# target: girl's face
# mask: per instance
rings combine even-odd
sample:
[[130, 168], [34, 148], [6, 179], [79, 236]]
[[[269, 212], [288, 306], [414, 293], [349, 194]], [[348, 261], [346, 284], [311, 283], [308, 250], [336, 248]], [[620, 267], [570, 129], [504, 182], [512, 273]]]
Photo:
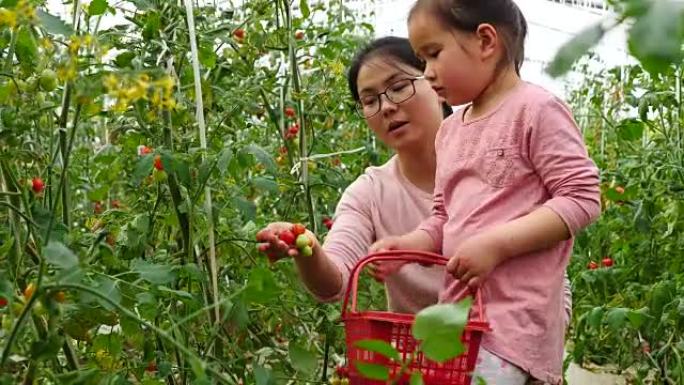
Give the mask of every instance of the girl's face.
[[497, 64], [501, 57], [501, 48], [494, 27], [488, 24], [481, 24], [475, 33], [468, 33], [446, 28], [427, 11], [418, 11], [410, 18], [408, 28], [410, 42], [418, 57], [425, 61], [426, 67], [424, 74], [434, 90], [451, 105], [461, 105], [474, 101], [492, 81], [495, 75]]
[[[415, 79], [421, 76], [421, 71], [399, 62], [393, 58], [376, 57], [368, 60], [360, 68], [357, 80], [360, 100], [360, 109], [365, 110], [367, 124], [381, 141], [394, 150], [401, 150], [422, 149], [427, 144], [434, 146], [434, 138], [443, 118], [441, 100], [425, 79]], [[381, 95], [378, 101], [378, 94], [387, 92], [396, 103], [389, 100], [386, 94]], [[411, 87], [415, 87], [415, 93], [411, 95], [413, 91]], [[370, 116], [374, 111], [378, 112]]]

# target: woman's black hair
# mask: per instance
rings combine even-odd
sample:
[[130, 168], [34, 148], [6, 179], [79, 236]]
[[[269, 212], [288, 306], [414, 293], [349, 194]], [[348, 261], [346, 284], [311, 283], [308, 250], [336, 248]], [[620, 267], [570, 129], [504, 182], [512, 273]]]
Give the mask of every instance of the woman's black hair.
[[524, 61], [524, 41], [527, 34], [528, 26], [525, 18], [519, 8], [513, 0], [417, 0], [410, 11], [408, 19], [410, 20], [417, 12], [426, 10], [439, 22], [445, 27], [467, 32], [475, 32], [480, 24], [487, 23], [493, 25], [502, 37], [506, 51], [506, 60], [504, 64], [513, 63], [516, 71], [520, 76], [520, 70]]
[[[414, 68], [422, 73], [425, 68], [425, 63], [416, 56], [407, 38], [389, 36], [376, 39], [371, 42], [358, 52], [352, 62], [348, 72], [348, 83], [350, 91], [355, 102], [359, 101], [359, 94], [357, 82], [360, 69], [368, 60], [379, 57], [385, 58], [391, 61], [393, 59], [403, 64]], [[451, 107], [447, 103], [443, 103], [442, 108], [444, 117], [451, 115], [453, 111]]]

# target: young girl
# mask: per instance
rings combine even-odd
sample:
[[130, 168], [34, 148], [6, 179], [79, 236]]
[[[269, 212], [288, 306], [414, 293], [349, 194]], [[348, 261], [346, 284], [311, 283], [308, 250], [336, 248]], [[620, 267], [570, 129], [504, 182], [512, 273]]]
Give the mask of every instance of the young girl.
[[409, 38], [415, 52], [426, 64], [424, 75], [435, 91], [452, 105], [468, 105], [444, 121], [436, 137], [437, 167], [432, 215], [411, 233], [378, 241], [371, 249], [416, 249], [440, 252], [450, 258], [445, 285], [439, 297], [442, 302], [460, 300], [469, 287], [481, 287], [487, 316], [493, 330], [485, 334], [476, 374], [484, 378], [489, 385], [523, 384], [538, 381], [561, 384], [564, 334], [562, 300], [563, 274], [571, 254], [574, 235], [600, 215], [598, 170], [588, 155], [580, 133], [566, 105], [544, 89], [522, 81], [519, 76], [527, 27], [525, 19], [513, 0], [418, 0], [409, 14]]

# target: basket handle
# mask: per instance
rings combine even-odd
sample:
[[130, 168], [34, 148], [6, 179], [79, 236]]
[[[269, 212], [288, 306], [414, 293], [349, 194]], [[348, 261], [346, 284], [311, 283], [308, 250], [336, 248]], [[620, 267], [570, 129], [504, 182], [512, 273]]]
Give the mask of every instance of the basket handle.
[[[348, 305], [351, 298], [351, 308], [349, 312], [356, 313], [357, 309], [358, 285], [358, 280], [361, 272], [365, 266], [373, 262], [386, 261], [402, 261], [426, 264], [435, 264], [445, 266], [449, 259], [437, 254], [428, 252], [413, 250], [393, 250], [369, 254], [358, 262], [352, 270], [346, 290], [344, 300], [342, 311], [342, 319], [348, 312]], [[478, 310], [478, 321], [485, 323], [481, 292], [478, 288], [474, 293], [475, 301], [475, 305]]]

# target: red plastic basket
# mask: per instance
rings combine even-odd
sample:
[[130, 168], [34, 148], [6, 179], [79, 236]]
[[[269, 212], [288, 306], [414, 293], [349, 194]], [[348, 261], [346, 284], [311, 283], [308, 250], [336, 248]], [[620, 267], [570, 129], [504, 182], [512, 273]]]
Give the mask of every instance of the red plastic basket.
[[[384, 261], [401, 261], [445, 265], [448, 259], [436, 254], [416, 251], [389, 251], [369, 255], [358, 262], [352, 271], [344, 300], [342, 315], [346, 333], [347, 358], [347, 367], [341, 368], [342, 374], [349, 379], [351, 385], [386, 385], [383, 381], [367, 379], [357, 372], [354, 362], [362, 362], [383, 365], [389, 369], [391, 378], [395, 378], [401, 369], [400, 364], [378, 354], [358, 348], [354, 345], [358, 340], [371, 339], [381, 340], [393, 346], [399, 353], [402, 360], [407, 361], [419, 343], [413, 338], [411, 330], [415, 316], [411, 314], [402, 314], [383, 311], [357, 311], [358, 278], [363, 268], [370, 263]], [[490, 330], [485, 318], [481, 297], [478, 291], [475, 296], [475, 304], [471, 309], [471, 315], [462, 336], [462, 341], [466, 351], [460, 356], [441, 364], [431, 361], [419, 353], [414, 356], [408, 372], [421, 371], [425, 385], [469, 385], [477, 359], [482, 333]], [[400, 379], [399, 384], [408, 384], [410, 376], [406, 374]], [[477, 317], [473, 319], [473, 311], [477, 312]]]

